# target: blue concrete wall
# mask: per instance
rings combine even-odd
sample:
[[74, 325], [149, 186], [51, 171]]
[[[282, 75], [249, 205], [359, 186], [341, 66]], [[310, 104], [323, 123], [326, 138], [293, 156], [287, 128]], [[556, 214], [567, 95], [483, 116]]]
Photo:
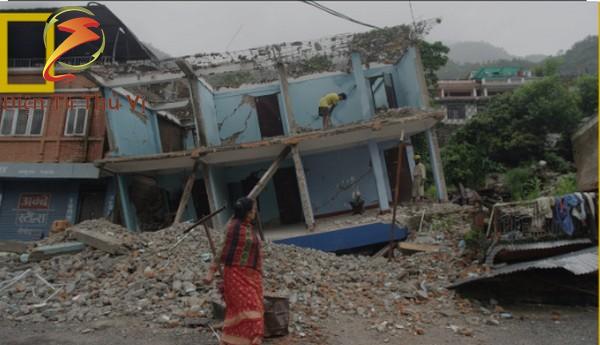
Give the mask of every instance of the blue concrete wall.
[[[273, 83], [231, 91], [212, 92], [203, 84], [199, 82], [199, 88], [202, 112], [205, 119], [204, 124], [207, 130], [207, 139], [210, 145], [241, 143], [262, 140], [253, 97], [279, 93], [279, 103], [285, 135], [289, 133], [289, 121], [278, 83]], [[322, 120], [318, 115], [318, 103], [321, 97], [330, 92], [344, 92], [348, 95], [348, 99], [340, 103], [335, 109], [332, 115], [332, 122], [334, 126], [357, 122], [363, 120], [363, 115], [361, 111], [361, 98], [357, 91], [357, 85], [353, 74], [347, 73], [338, 73], [289, 80], [289, 88], [291, 103], [297, 125], [306, 129], [322, 129]], [[387, 73], [391, 74], [396, 90], [399, 106], [420, 106], [421, 101], [414, 61], [415, 52], [413, 48], [397, 65], [386, 65], [365, 69], [363, 74], [367, 78], [377, 76]], [[367, 99], [371, 100], [372, 96], [368, 95]]]
[[196, 147], [195, 141], [196, 143], [196, 139], [192, 130], [186, 130], [184, 140], [184, 150], [188, 150], [193, 149]]
[[232, 210], [231, 205], [229, 205], [228, 199], [227, 180], [226, 175], [225, 168], [215, 167], [208, 167], [209, 182], [213, 191], [214, 196], [215, 200], [213, 200], [217, 209], [227, 204], [227, 208], [222, 212], [217, 215], [218, 223], [222, 226], [224, 226], [229, 218], [232, 214]]
[[[276, 84], [257, 87], [257, 88], [215, 93], [214, 101], [217, 115], [216, 121], [219, 132], [220, 139], [223, 144], [228, 143], [241, 143], [261, 140], [261, 134], [256, 111], [254, 97], [268, 95], [280, 92], [279, 85]], [[283, 118], [285, 110], [280, 98], [279, 101], [280, 109]], [[285, 131], [285, 121], [282, 121], [284, 125], [284, 133]]]
[[320, 98], [328, 93], [335, 92], [337, 93], [344, 92], [349, 98], [339, 103], [336, 107], [332, 115], [332, 122], [333, 126], [337, 126], [362, 120], [360, 109], [360, 100], [357, 94], [355, 81], [351, 74], [334, 74], [312, 79], [293, 81], [295, 80], [289, 80], [289, 89], [292, 106], [297, 125], [304, 128], [318, 129], [322, 129], [322, 118], [318, 116], [318, 106]]
[[113, 156], [122, 156], [139, 155], [161, 153], [162, 151], [156, 113], [146, 108], [142, 116], [142, 109], [141, 105], [136, 105], [136, 110], [140, 114], [135, 114], [131, 111], [131, 107], [127, 98], [114, 93], [108, 89], [104, 89], [104, 97], [112, 99], [115, 106], [118, 100], [120, 106], [119, 109], [106, 109], [107, 123], [115, 141], [115, 148], [113, 152]]
[[418, 78], [416, 62], [416, 51], [414, 47], [411, 47], [398, 63], [393, 66], [397, 73], [393, 73], [393, 80], [396, 91], [397, 98], [399, 106], [422, 107], [421, 89]]
[[350, 210], [349, 202], [352, 196], [352, 192], [358, 188], [367, 204], [378, 204], [377, 188], [373, 172], [370, 166], [370, 154], [366, 143], [362, 146], [326, 153], [311, 155], [302, 155], [309, 192], [315, 215], [324, 214], [341, 211]]
[[220, 140], [217, 122], [217, 115], [214, 97], [213, 93], [203, 82], [197, 81], [200, 101], [200, 105], [205, 133], [208, 146], [216, 146], [221, 144], [221, 140]]

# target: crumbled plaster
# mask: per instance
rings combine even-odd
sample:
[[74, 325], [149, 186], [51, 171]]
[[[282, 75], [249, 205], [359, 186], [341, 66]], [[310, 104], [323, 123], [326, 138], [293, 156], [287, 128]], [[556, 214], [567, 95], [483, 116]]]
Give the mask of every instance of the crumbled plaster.
[[245, 120], [243, 128], [238, 131], [235, 132], [229, 136], [225, 138], [221, 138], [222, 145], [226, 145], [235, 144], [238, 138], [247, 130], [249, 122], [250, 119], [252, 114], [252, 110], [250, 110], [247, 115]]
[[217, 123], [218, 129], [220, 131], [227, 120], [235, 115], [238, 110], [244, 105], [247, 105], [254, 109], [256, 108], [256, 106], [255, 97], [246, 94], [242, 96], [240, 103], [236, 106], [230, 114], [224, 117], [222, 121]]
[[339, 196], [341, 194], [349, 190], [350, 190], [356, 186], [366, 177], [372, 172], [372, 168], [370, 165], [367, 170], [357, 178], [353, 176], [347, 179], [341, 181], [337, 183], [335, 193], [322, 204], [315, 207], [314, 210], [315, 213], [329, 205], [335, 201]]
[[407, 24], [375, 30], [371, 30], [363, 33], [358, 33], [354, 35], [350, 43], [350, 50], [359, 53], [363, 63], [368, 63], [377, 62], [389, 64], [395, 63], [399, 58], [403, 56], [407, 49], [411, 44], [410, 37], [411, 29]]

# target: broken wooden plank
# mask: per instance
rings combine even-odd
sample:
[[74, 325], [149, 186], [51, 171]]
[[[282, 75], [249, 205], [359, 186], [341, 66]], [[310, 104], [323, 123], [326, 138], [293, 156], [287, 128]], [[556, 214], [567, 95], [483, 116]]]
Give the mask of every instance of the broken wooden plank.
[[281, 152], [265, 173], [263, 174], [258, 182], [247, 196], [247, 197], [255, 200], [258, 196], [266, 186], [269, 181], [278, 169], [281, 163], [287, 156], [291, 150], [291, 146], [286, 146]]
[[301, 157], [297, 146], [295, 144], [292, 148], [292, 157], [294, 161], [294, 165], [299, 189], [301, 202], [306, 226], [310, 231], [314, 230], [315, 224], [314, 214], [313, 212], [305, 174]]
[[20, 254], [25, 253], [28, 251], [28, 245], [24, 242], [8, 240], [2, 240], [4, 241], [0, 241], [0, 252], [7, 252]]
[[89, 246], [106, 252], [112, 254], [125, 254], [127, 251], [122, 242], [106, 235], [100, 233], [76, 229], [70, 231], [73, 237]]
[[184, 212], [186, 208], [190, 197], [192, 193], [193, 186], [196, 179], [197, 172], [200, 162], [196, 161], [193, 166], [191, 174], [189, 175], [184, 188], [176, 213], [173, 224], [176, 224], [180, 222]]
[[37, 247], [30, 253], [28, 257], [30, 261], [38, 261], [47, 259], [55, 256], [68, 254], [72, 254], [77, 253], [83, 250], [86, 246], [81, 242], [74, 242], [67, 242], [44, 246]]
[[411, 254], [419, 252], [425, 252], [429, 253], [438, 252], [440, 248], [438, 245], [423, 244], [411, 242], [399, 242], [398, 247], [402, 252], [407, 254]]

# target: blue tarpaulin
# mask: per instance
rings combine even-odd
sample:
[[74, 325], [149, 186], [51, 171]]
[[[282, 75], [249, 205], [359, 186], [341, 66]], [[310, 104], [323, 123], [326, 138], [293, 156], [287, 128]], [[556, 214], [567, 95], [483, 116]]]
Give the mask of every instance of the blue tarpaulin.
[[[349, 228], [326, 232], [318, 233], [275, 241], [273, 242], [280, 244], [294, 245], [299, 247], [316, 249], [327, 252], [336, 252], [389, 242], [390, 240], [390, 224], [380, 223], [373, 223]], [[408, 232], [406, 227], [401, 228], [395, 226], [393, 234], [393, 240], [398, 241], [406, 239]]]

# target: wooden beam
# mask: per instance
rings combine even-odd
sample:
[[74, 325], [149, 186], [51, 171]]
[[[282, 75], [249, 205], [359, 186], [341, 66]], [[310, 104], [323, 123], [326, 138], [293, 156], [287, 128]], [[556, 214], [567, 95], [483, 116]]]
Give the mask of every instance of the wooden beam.
[[195, 182], [199, 163], [200, 162], [196, 161], [193, 166], [192, 171], [188, 177], [176, 213], [173, 224], [176, 224], [180, 222], [184, 212], [186, 208], [191, 195], [193, 186]]
[[305, 175], [303, 165], [299, 151], [295, 144], [292, 148], [292, 157], [294, 161], [295, 168], [296, 174], [300, 195], [301, 202], [306, 225], [309, 230], [314, 229], [315, 225], [315, 221], [314, 214], [312, 208], [311, 202]]
[[403, 155], [405, 150], [404, 135], [404, 129], [401, 133], [400, 142], [398, 148], [398, 152], [395, 181], [395, 188], [394, 197], [393, 210], [392, 221], [390, 227], [390, 245], [389, 243], [390, 252], [389, 257], [390, 259], [394, 257], [394, 250], [395, 248], [393, 239], [394, 229], [396, 221], [397, 203], [398, 205], [400, 190], [400, 177], [402, 166], [403, 159]]
[[277, 66], [281, 88], [282, 94], [284, 99], [284, 103], [289, 123], [290, 131], [294, 135], [297, 131], [297, 125], [294, 114], [289, 93], [289, 86], [287, 76], [287, 69], [283, 63], [279, 62]]
[[255, 200], [258, 196], [266, 186], [266, 185], [276, 172], [279, 167], [281, 163], [287, 156], [291, 150], [291, 146], [286, 146], [281, 152], [265, 173], [263, 174], [258, 182], [247, 196], [247, 197]]

